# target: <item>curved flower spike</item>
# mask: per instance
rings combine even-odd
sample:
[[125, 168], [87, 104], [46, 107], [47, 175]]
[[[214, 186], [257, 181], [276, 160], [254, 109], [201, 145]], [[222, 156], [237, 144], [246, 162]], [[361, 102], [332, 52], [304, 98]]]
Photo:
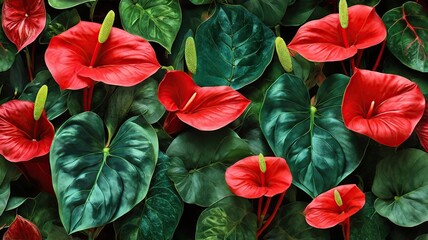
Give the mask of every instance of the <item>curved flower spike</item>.
[[82, 21], [68, 30], [52, 38], [46, 51], [45, 56], [46, 64], [54, 79], [59, 85], [61, 89], [68, 89], [75, 90], [84, 88], [90, 86], [92, 81], [101, 82], [112, 85], [123, 86], [132, 86], [141, 82], [157, 71], [160, 67], [155, 54], [154, 50], [148, 42], [144, 39], [117, 28], [112, 28], [107, 40], [101, 44], [98, 54], [95, 57], [95, 63], [91, 67], [91, 63], [98, 40], [101, 24]]
[[347, 34], [347, 41], [343, 38], [342, 33], [343, 29], [340, 23], [339, 14], [331, 14], [321, 19], [311, 21], [301, 26], [296, 34], [287, 47], [297, 52], [308, 60], [315, 62], [320, 62], [339, 61], [347, 59], [355, 55], [359, 49], [364, 49], [381, 43], [386, 37], [387, 31], [382, 19], [378, 16], [373, 7], [361, 5], [356, 5], [348, 8], [348, 14], [349, 18], [346, 30]]
[[44, 111], [36, 126], [33, 116], [34, 108], [34, 103], [28, 101], [12, 100], [0, 105], [0, 154], [2, 155], [8, 160], [12, 162], [18, 162], [27, 161], [40, 156], [46, 155], [49, 151], [54, 135], [54, 128], [47, 118], [46, 114]]
[[195, 84], [190, 76], [181, 71], [168, 71], [159, 85], [158, 92], [158, 97], [160, 101], [170, 113], [164, 123], [164, 129], [170, 134], [176, 133], [181, 130], [184, 126], [183, 122], [199, 130], [206, 131], [212, 131], [222, 128], [236, 119], [244, 112], [250, 101], [238, 92], [230, 87], [226, 86], [206, 87], [200, 87]]
[[394, 147], [399, 145], [405, 141], [412, 133], [416, 125], [421, 118], [425, 108], [425, 100], [423, 95], [419, 88], [416, 84], [405, 78], [397, 75], [379, 73], [374, 71], [355, 69], [355, 72], [350, 81], [345, 91], [342, 106], [342, 113], [344, 122], [347, 128], [351, 130], [367, 136], [384, 145]]
[[365, 203], [365, 194], [354, 184], [350, 184], [348, 185], [342, 185], [329, 190], [319, 195], [305, 208], [304, 213], [308, 224], [313, 227], [321, 229], [331, 228], [343, 222], [362, 208]]
[[264, 196], [271, 197], [275, 195], [286, 191], [290, 186], [292, 182], [292, 176], [289, 168], [285, 160], [285, 159], [277, 157], [264, 157], [265, 163], [265, 173], [262, 172], [260, 167], [259, 156], [251, 156], [238, 161], [227, 169], [225, 175], [226, 182], [232, 192], [238, 196], [251, 199], [258, 198]]

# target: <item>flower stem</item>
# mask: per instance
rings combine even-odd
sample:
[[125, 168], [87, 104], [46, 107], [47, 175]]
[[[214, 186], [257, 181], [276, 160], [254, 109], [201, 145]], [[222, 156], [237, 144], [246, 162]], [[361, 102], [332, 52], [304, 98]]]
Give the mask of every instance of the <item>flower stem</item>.
[[261, 223], [258, 225], [262, 226], [263, 224], [264, 219], [270, 206], [270, 205], [272, 198], [273, 197], [268, 197], [262, 212], [261, 214], [261, 218], [259, 223]]
[[341, 63], [341, 65], [343, 69], [345, 75], [349, 76], [347, 71], [345, 65], [344, 61], [340, 61]]
[[261, 226], [261, 221], [260, 223], [261, 217], [262, 208], [263, 200], [263, 196], [261, 196], [258, 201], [257, 216], [257, 217], [258, 226]]
[[37, 138], [37, 134], [39, 126], [39, 120], [35, 120], [33, 131], [33, 142], [35, 139], [35, 141], [39, 140]]
[[280, 196], [276, 204], [275, 208], [273, 212], [267, 220], [266, 222], [257, 232], [256, 238], [258, 238], [261, 234], [270, 224], [276, 215], [283, 200], [286, 192], [285, 190]]
[[372, 71], [376, 71], [376, 70], [378, 67], [380, 63], [381, 58], [382, 58], [386, 43], [385, 39], [382, 43], [381, 49], [379, 53], [374, 66], [373, 67]]
[[[347, 34], [347, 30], [345, 28], [341, 28], [341, 31], [344, 44], [346, 48], [349, 48], [349, 42]], [[348, 59], [350, 60], [351, 68], [351, 76], [354, 68], [355, 68], [355, 64], [353, 56], [352, 58]]]
[[362, 49], [360, 50], [358, 50], [357, 57], [356, 66], [359, 67], [360, 67], [362, 57], [364, 50]]
[[345, 240], [350, 240], [350, 218], [348, 218], [343, 222], [342, 223], [342, 229], [343, 235]]
[[32, 67], [31, 57], [29, 51], [27, 47], [24, 50], [24, 51], [26, 58], [27, 68], [29, 75], [30, 81], [32, 81], [33, 80]]

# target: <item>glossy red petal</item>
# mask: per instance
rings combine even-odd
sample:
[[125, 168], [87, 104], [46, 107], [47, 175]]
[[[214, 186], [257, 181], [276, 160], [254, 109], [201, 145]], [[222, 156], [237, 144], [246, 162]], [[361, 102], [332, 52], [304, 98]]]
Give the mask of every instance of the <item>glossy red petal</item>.
[[[423, 114], [425, 106], [425, 100], [419, 88], [416, 84], [405, 78], [397, 75], [380, 73], [372, 71], [355, 69], [355, 73], [351, 78], [350, 82], [344, 94], [342, 109], [343, 119], [347, 128], [351, 130], [367, 136], [384, 145], [394, 147], [399, 145], [405, 141], [411, 134]], [[372, 102], [374, 100], [374, 106], [371, 116], [367, 116]]]
[[61, 88], [75, 90], [85, 88], [93, 81], [97, 81], [119, 86], [132, 86], [138, 84], [157, 71], [160, 67], [153, 49], [147, 41], [140, 37], [130, 34], [123, 30], [117, 28], [113, 28], [107, 41], [101, 45], [100, 50], [97, 56], [94, 66], [90, 66], [95, 47], [97, 43], [99, 29], [101, 24], [82, 21], [80, 23], [59, 35], [52, 38], [46, 51], [45, 55], [46, 65]]
[[17, 215], [15, 219], [9, 227], [8, 229], [5, 233], [3, 237], [3, 240], [16, 240], [20, 239], [24, 240], [41, 240], [42, 238], [41, 234], [36, 225], [28, 220], [24, 218], [19, 215]]
[[27, 161], [40, 156], [46, 155], [49, 151], [54, 135], [54, 128], [47, 118], [44, 111], [39, 121], [37, 131], [35, 134], [36, 138], [34, 140], [34, 129], [35, 123], [33, 116], [34, 103], [26, 101], [16, 100], [12, 100], [0, 105], [0, 154], [10, 161], [15, 162]]
[[168, 71], [159, 85], [158, 92], [158, 96], [159, 100], [165, 107], [167, 111], [176, 111], [179, 109], [183, 108], [192, 96], [200, 87], [195, 84], [191, 77], [182, 71]]
[[34, 41], [43, 30], [46, 23], [46, 12], [44, 2], [43, 0], [4, 0], [2, 11], [2, 25], [4, 32], [10, 41], [14, 43], [19, 51]]
[[425, 109], [423, 116], [417, 125], [415, 129], [417, 135], [422, 146], [425, 150], [426, 151], [428, 151], [428, 105], [426, 102]]
[[178, 133], [182, 131], [187, 125], [180, 120], [177, 116], [175, 112], [169, 112], [164, 122], [163, 127], [163, 128], [168, 134], [173, 135]]
[[348, 8], [349, 18], [349, 24], [346, 30], [347, 32], [349, 47], [346, 47], [342, 34], [342, 29], [339, 20], [338, 14], [331, 14], [321, 19], [308, 22], [300, 27], [298, 31], [288, 46], [291, 49], [297, 52], [305, 58], [311, 61], [318, 62], [339, 61], [350, 58], [356, 54], [358, 50], [373, 46], [383, 41], [386, 37], [386, 29], [381, 19], [372, 7], [361, 5], [356, 5]]
[[43, 156], [35, 158], [30, 161], [27, 161], [16, 163], [18, 167], [19, 167], [21, 171], [32, 184], [38, 187], [40, 191], [50, 193], [54, 195], [55, 194], [53, 189], [52, 182], [51, 171], [49, 159], [49, 154]]
[[[329, 190], [319, 195], [315, 198], [312, 201], [305, 209], [304, 212], [306, 219], [307, 223], [313, 227], [323, 229], [330, 228], [339, 224], [360, 210], [364, 206], [365, 202], [365, 194], [354, 184], [350, 184], [348, 185], [342, 185]], [[340, 208], [337, 204], [335, 200], [334, 193], [335, 190], [337, 190], [341, 197], [343, 205]]]
[[[251, 156], [238, 161], [227, 169], [225, 175], [226, 182], [233, 193], [238, 196], [251, 199], [263, 196], [271, 197], [287, 190], [292, 182], [292, 176], [289, 168], [285, 160], [286, 159], [275, 157], [265, 157], [266, 167], [266, 172], [263, 174], [260, 169], [258, 156]], [[264, 185], [262, 179], [264, 176]]]
[[178, 118], [187, 124], [197, 129], [204, 131], [210, 131], [220, 129], [238, 118], [245, 110], [251, 101], [235, 90], [227, 86], [218, 86], [214, 87], [203, 87], [198, 89], [191, 102], [186, 103], [187, 106], [177, 112]]

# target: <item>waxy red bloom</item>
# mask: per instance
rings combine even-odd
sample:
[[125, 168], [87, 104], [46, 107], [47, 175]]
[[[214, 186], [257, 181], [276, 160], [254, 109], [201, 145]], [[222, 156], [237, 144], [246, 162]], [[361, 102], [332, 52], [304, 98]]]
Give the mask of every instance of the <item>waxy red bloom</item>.
[[397, 75], [379, 73], [374, 71], [355, 69], [355, 74], [351, 77], [350, 82], [345, 91], [343, 99], [342, 110], [343, 119], [345, 124], [348, 129], [367, 136], [384, 145], [394, 147], [399, 145], [405, 141], [412, 133], [416, 125], [421, 118], [425, 108], [425, 99], [418, 85], [405, 78]]
[[[360, 210], [365, 205], [365, 194], [354, 184], [347, 185], [338, 186], [323, 193], [314, 198], [310, 204], [305, 208], [304, 212], [307, 223], [313, 227], [323, 229], [330, 228], [345, 221], [351, 216]], [[340, 207], [338, 204], [334, 194], [335, 190], [339, 193], [342, 205]]]
[[226, 182], [232, 192], [238, 196], [251, 199], [255, 198], [259, 198], [263, 196], [271, 197], [277, 194], [285, 192], [290, 186], [292, 182], [292, 176], [289, 168], [285, 160], [285, 159], [277, 157], [264, 157], [266, 165], [266, 170], [264, 174], [260, 169], [259, 156], [251, 156], [238, 161], [227, 169], [225, 175]]
[[288, 46], [291, 49], [297, 52], [305, 58], [311, 61], [318, 62], [340, 61], [351, 57], [355, 55], [359, 49], [364, 49], [381, 43], [386, 37], [387, 31], [382, 19], [378, 16], [373, 7], [361, 5], [356, 5], [348, 8], [349, 23], [346, 32], [347, 40], [342, 37], [342, 28], [339, 19], [339, 14], [331, 14], [321, 19], [308, 22], [300, 27], [298, 31]]
[[45, 56], [46, 64], [54, 79], [59, 85], [61, 89], [68, 89], [75, 90], [89, 87], [93, 81], [120, 86], [132, 86], [141, 82], [157, 71], [160, 67], [155, 54], [154, 50], [148, 42], [144, 39], [117, 28], [112, 28], [111, 32], [106, 42], [101, 45], [94, 64], [91, 67], [91, 62], [98, 40], [98, 36], [101, 24], [82, 21], [80, 23], [66, 31], [52, 38], [46, 51]]
[[426, 102], [424, 114], [421, 119], [417, 125], [415, 129], [417, 135], [422, 146], [425, 150], [426, 151], [428, 151], [428, 105]]
[[19, 215], [17, 215], [15, 219], [10, 226], [3, 236], [3, 240], [15, 240], [19, 239], [32, 240], [42, 240], [42, 237], [40, 232], [35, 224], [24, 218]]
[[170, 134], [176, 133], [181, 130], [185, 126], [182, 122], [202, 131], [212, 131], [222, 128], [236, 119], [244, 112], [250, 101], [238, 92], [230, 87], [226, 86], [206, 87], [200, 87], [195, 84], [191, 77], [181, 71], [168, 71], [158, 87], [158, 97], [160, 101], [170, 113], [164, 123], [164, 129]]
[[46, 23], [46, 12], [44, 2], [43, 0], [4, 0], [2, 11], [2, 25], [4, 32], [10, 41], [14, 43], [19, 51], [34, 41], [43, 30]]
[[54, 135], [54, 127], [48, 120], [45, 111], [37, 122], [37, 128], [33, 117], [34, 107], [34, 102], [16, 100], [12, 100], [0, 105], [0, 154], [2, 155], [8, 160], [12, 162], [18, 162], [27, 161], [40, 156], [46, 155], [49, 151]]

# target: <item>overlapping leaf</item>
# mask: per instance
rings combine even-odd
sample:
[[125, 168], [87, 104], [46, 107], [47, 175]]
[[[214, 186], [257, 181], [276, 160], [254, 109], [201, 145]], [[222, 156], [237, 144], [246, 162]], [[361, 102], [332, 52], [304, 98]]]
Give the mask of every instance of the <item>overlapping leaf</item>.
[[95, 2], [95, 0], [48, 0], [50, 6], [57, 9], [65, 9], [73, 7], [87, 2]]
[[268, 28], [257, 18], [241, 6], [226, 6], [218, 6], [213, 16], [199, 27], [196, 33], [195, 40], [198, 59], [197, 71], [194, 77], [196, 83], [201, 86], [216, 86], [223, 85], [230, 86], [235, 89], [239, 89], [255, 81], [261, 76], [273, 57], [275, 36], [273, 32]]
[[293, 183], [313, 197], [335, 186], [355, 169], [361, 161], [364, 151], [364, 146], [355, 134], [348, 130], [343, 123], [340, 109], [343, 93], [348, 83], [348, 77], [341, 75], [333, 75], [326, 79], [318, 91], [316, 98], [316, 104], [312, 108], [308, 92], [302, 80], [292, 75], [284, 74], [276, 80], [268, 90], [265, 99], [261, 112], [260, 121], [263, 132], [275, 155], [286, 159], [293, 175]]
[[142, 200], [146, 196], [156, 163], [158, 152], [158, 142], [155, 132], [142, 116], [134, 117], [126, 121], [120, 128], [110, 144], [106, 146], [105, 140], [104, 125], [101, 119], [94, 112], [86, 112], [72, 117], [59, 128], [55, 136], [50, 155], [53, 184], [60, 208], [60, 216], [65, 228], [68, 233], [101, 226], [115, 220], [125, 214]]
[[[13, 63], [15, 59], [15, 55], [17, 51], [16, 47], [9, 41], [4, 33], [2, 28], [0, 28], [0, 72], [6, 71], [7, 70], [11, 68]], [[1, 14], [0, 17], [1, 19]]]

